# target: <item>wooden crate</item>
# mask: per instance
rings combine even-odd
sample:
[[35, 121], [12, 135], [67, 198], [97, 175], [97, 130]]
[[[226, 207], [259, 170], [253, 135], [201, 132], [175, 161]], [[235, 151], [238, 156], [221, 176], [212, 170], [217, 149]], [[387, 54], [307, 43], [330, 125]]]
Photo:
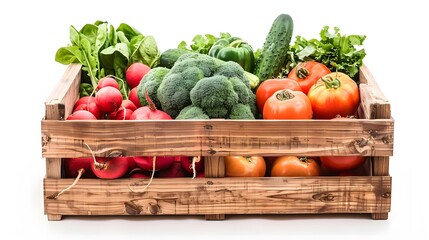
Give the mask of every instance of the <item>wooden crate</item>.
[[[223, 219], [226, 214], [312, 214], [335, 213], [368, 213], [375, 219], [387, 219], [391, 204], [391, 177], [389, 173], [389, 156], [393, 155], [394, 120], [390, 117], [390, 105], [365, 65], [359, 71], [361, 102], [358, 120], [178, 120], [154, 121], [115, 121], [107, 120], [85, 121], [65, 121], [78, 97], [78, 87], [81, 77], [81, 65], [71, 64], [45, 104], [47, 112], [41, 122], [42, 155], [46, 160], [46, 176], [44, 180], [44, 210], [49, 220], [60, 220], [63, 215], [203, 215], [208, 219]], [[96, 156], [109, 156], [113, 154], [132, 156], [151, 155], [170, 155], [205, 156], [205, 178], [154, 179], [143, 193], [142, 188], [147, 185], [149, 180], [124, 178], [112, 180], [94, 179], [80, 179], [75, 186], [56, 199], [47, 198], [72, 184], [73, 179], [61, 178], [62, 158], [91, 156], [86, 144], [90, 146]], [[371, 174], [367, 176], [343, 176], [235, 178], [224, 177], [225, 171], [223, 155], [251, 155], [274, 156], [282, 155], [321, 156], [362, 155], [367, 157]]]

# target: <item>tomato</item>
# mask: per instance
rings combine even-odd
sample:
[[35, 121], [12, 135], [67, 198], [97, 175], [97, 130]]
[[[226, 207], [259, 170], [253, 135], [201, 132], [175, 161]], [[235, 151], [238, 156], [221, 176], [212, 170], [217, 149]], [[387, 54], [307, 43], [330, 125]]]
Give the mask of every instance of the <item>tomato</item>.
[[301, 87], [303, 92], [307, 94], [310, 88], [322, 77], [330, 73], [332, 73], [331, 72], [327, 66], [322, 63], [314, 61], [307, 61], [305, 62], [299, 63], [297, 66], [292, 69], [288, 75], [288, 78], [293, 79], [297, 81]]
[[266, 164], [264, 158], [261, 156], [224, 156], [225, 166], [226, 171], [225, 175], [228, 177], [264, 177], [266, 169]]
[[355, 114], [359, 105], [360, 98], [358, 85], [346, 74], [339, 72], [331, 73], [325, 76], [316, 82], [316, 84], [311, 87], [307, 95], [310, 100], [313, 112], [313, 118], [318, 119], [330, 119], [335, 118], [338, 114], [342, 117], [350, 116]]
[[319, 163], [315, 159], [311, 158], [292, 156], [282, 156], [277, 158], [273, 163], [271, 170], [271, 177], [288, 177], [311, 176], [317, 176], [321, 175], [321, 169]]
[[346, 171], [354, 169], [363, 165], [365, 161], [365, 157], [363, 156], [321, 156], [320, 159], [322, 164], [326, 169], [336, 171]]
[[312, 119], [312, 112], [311, 103], [309, 99], [303, 92], [298, 91], [294, 91], [287, 89], [276, 91], [271, 97], [270, 96], [267, 100], [264, 105], [263, 114], [263, 119]]
[[278, 78], [274, 79], [268, 79], [262, 82], [258, 87], [256, 93], [256, 101], [259, 112], [263, 112], [263, 108], [266, 101], [269, 97], [273, 95], [276, 91], [284, 89], [290, 89], [296, 91], [302, 91], [301, 87], [300, 86], [297, 81], [291, 79], [285, 78]]

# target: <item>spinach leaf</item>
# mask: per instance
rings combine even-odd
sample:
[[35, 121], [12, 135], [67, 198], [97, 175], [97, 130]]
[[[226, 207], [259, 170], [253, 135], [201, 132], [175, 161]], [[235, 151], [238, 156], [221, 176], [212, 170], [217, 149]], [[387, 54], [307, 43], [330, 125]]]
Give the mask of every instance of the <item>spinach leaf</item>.
[[141, 62], [145, 64], [151, 68], [158, 65], [160, 60], [160, 52], [158, 48], [155, 40], [153, 36], [148, 36], [144, 37], [143, 35], [139, 35], [132, 38], [129, 45], [131, 53], [130, 58], [130, 64], [137, 62]]
[[123, 23], [122, 23], [118, 26], [117, 31], [123, 32], [125, 36], [128, 40], [130, 40], [134, 37], [140, 35], [142, 35], [139, 31], [127, 24]]
[[82, 53], [79, 47], [77, 46], [69, 46], [65, 47], [62, 47], [58, 49], [55, 56], [55, 60], [60, 63], [63, 64], [67, 65], [73, 63], [82, 63], [84, 58]]

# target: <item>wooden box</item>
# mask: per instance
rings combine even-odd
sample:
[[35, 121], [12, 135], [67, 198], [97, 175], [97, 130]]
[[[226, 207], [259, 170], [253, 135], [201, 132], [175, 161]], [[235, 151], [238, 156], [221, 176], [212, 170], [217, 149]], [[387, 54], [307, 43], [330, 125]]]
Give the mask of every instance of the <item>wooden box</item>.
[[[85, 121], [65, 121], [78, 97], [78, 87], [81, 77], [81, 65], [71, 64], [60, 81], [46, 101], [46, 113], [41, 122], [42, 154], [46, 161], [46, 175], [44, 179], [44, 211], [49, 220], [60, 220], [63, 215], [203, 215], [208, 219], [223, 219], [226, 214], [294, 214], [361, 213], [371, 214], [373, 219], [387, 219], [391, 204], [391, 178], [389, 174], [389, 156], [393, 155], [394, 122], [390, 114], [390, 105], [365, 65], [359, 71], [361, 101], [358, 119], [351, 120], [186, 120], [146, 121], [117, 121], [107, 120]], [[205, 178], [154, 179], [145, 191], [140, 191], [150, 180], [125, 178], [112, 180], [96, 179], [80, 179], [75, 186], [56, 199], [50, 199], [49, 196], [69, 186], [74, 179], [62, 178], [62, 158], [91, 156], [86, 144], [92, 147], [95, 156], [109, 156], [117, 153], [128, 156], [155, 155], [170, 155], [205, 156]], [[223, 155], [259, 155], [266, 156], [287, 155], [310, 156], [337, 155], [366, 155], [371, 173], [365, 176], [273, 177], [251, 178], [224, 178], [225, 171]]]

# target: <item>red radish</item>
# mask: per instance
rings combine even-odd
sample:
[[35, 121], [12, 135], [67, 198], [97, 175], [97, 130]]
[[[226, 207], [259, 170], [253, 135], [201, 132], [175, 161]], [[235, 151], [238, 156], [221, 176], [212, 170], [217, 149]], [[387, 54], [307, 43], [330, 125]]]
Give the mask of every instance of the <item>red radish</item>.
[[131, 89], [129, 93], [129, 100], [130, 100], [134, 103], [137, 108], [142, 107], [142, 106], [137, 93], [137, 87], [135, 87]]
[[205, 176], [205, 172], [203, 171], [198, 173], [197, 172], [196, 178], [204, 178]]
[[173, 178], [186, 177], [190, 177], [191, 175], [191, 174], [183, 169], [181, 165], [180, 161], [174, 161], [172, 165], [168, 168], [163, 170], [160, 170], [158, 173], [158, 177], [163, 178]]
[[148, 106], [139, 107], [138, 109], [134, 111], [130, 118], [130, 120], [163, 120], [172, 119], [168, 114], [162, 111], [156, 109], [155, 105], [149, 96], [147, 90], [145, 92], [145, 97], [148, 103]]
[[[134, 157], [134, 159], [135, 163], [142, 169], [148, 171], [152, 171], [153, 169], [153, 157], [151, 156], [138, 156]], [[171, 166], [174, 161], [175, 157], [171, 156], [158, 156], [160, 157], [156, 157], [155, 167], [155, 171], [157, 171], [165, 169]]]
[[113, 87], [109, 86], [107, 86], [100, 89], [96, 94], [96, 98], [95, 96], [96, 103], [99, 107], [101, 111], [108, 114], [113, 112], [117, 110], [121, 105], [122, 101], [122, 97], [121, 92], [117, 89]]
[[74, 112], [78, 110], [85, 110], [90, 112], [98, 119], [102, 119], [103, 115], [103, 114], [100, 110], [98, 106], [95, 102], [90, 102], [89, 104], [87, 103], [83, 103], [77, 106], [73, 111]]
[[192, 164], [195, 159], [195, 169], [196, 175], [204, 170], [204, 159], [200, 157], [194, 157], [180, 156], [179, 158], [182, 166], [184, 170], [190, 173], [194, 173]]
[[143, 77], [151, 70], [150, 67], [144, 64], [139, 62], [135, 62], [128, 67], [126, 71], [126, 80], [128, 84], [131, 89], [138, 86]]
[[91, 112], [84, 110], [77, 110], [67, 117], [66, 120], [97, 120], [97, 119]]
[[95, 103], [95, 97], [91, 96], [86, 96], [79, 98], [74, 105], [73, 109], [75, 109], [78, 105], [83, 104], [87, 104], [93, 102]]
[[84, 169], [84, 173], [82, 175], [83, 178], [94, 178], [96, 177], [92, 170], [91, 165], [92, 161], [93, 163], [93, 158], [91, 157], [82, 157], [78, 158], [67, 158], [63, 159], [64, 173], [66, 178], [76, 178], [78, 175], [79, 169]]
[[140, 178], [149, 179], [151, 177], [151, 173], [150, 173], [139, 168], [135, 168], [131, 170], [130, 171], [128, 175], [129, 178]]
[[131, 115], [133, 114], [133, 110], [127, 109], [129, 108], [120, 107], [118, 110], [113, 112], [108, 115], [108, 119], [115, 120], [130, 120]]
[[97, 161], [92, 161], [92, 162], [91, 166], [92, 170], [97, 177], [103, 179], [115, 179], [119, 178], [123, 176], [129, 171], [130, 157], [96, 157], [95, 160]]
[[137, 108], [135, 104], [130, 100], [128, 99], [124, 99], [121, 104], [122, 107], [129, 109], [133, 111], [135, 111]]
[[108, 86], [114, 87], [115, 88], [119, 90], [120, 88], [118, 83], [114, 78], [110, 77], [104, 77], [99, 80], [98, 85], [96, 91], [98, 91], [102, 88]]

